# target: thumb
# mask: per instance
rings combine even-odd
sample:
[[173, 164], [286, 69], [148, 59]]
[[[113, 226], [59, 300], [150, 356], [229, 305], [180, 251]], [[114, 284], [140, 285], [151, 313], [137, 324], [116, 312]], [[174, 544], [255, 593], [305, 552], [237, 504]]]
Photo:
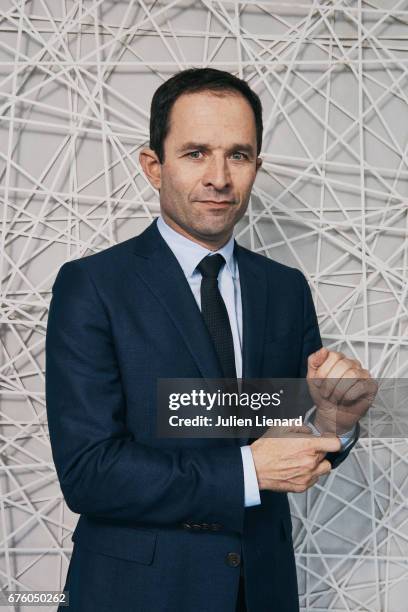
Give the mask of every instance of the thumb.
[[322, 347], [317, 351], [309, 355], [308, 360], [308, 374], [307, 372], [308, 377], [314, 377], [318, 369], [324, 362], [328, 356], [329, 351], [326, 347]]

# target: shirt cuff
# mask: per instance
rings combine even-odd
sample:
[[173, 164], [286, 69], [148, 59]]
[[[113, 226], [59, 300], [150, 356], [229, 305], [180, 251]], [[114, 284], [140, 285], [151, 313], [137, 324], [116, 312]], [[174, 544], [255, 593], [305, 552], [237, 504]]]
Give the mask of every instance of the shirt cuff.
[[[320, 436], [321, 433], [314, 424], [314, 419], [316, 408], [314, 405], [305, 415], [303, 424], [310, 428], [314, 436], [315, 435]], [[343, 451], [347, 449], [350, 444], [354, 441], [356, 430], [356, 425], [354, 425], [351, 431], [346, 432], [340, 436], [338, 436], [341, 443], [341, 450]]]
[[244, 477], [245, 507], [247, 507], [261, 504], [259, 488], [255, 467], [251, 449], [249, 445], [240, 446], [243, 465]]

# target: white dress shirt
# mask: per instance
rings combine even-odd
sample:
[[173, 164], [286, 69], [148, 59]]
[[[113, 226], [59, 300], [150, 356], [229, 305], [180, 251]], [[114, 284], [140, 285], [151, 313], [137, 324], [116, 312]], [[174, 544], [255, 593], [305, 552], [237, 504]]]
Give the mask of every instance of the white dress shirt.
[[[233, 340], [235, 361], [237, 378], [242, 378], [242, 307], [238, 265], [233, 254], [234, 248], [234, 237], [232, 236], [224, 246], [216, 251], [211, 251], [177, 232], [172, 228], [159, 215], [157, 227], [161, 235], [177, 259], [184, 273], [198, 305], [201, 311], [201, 295], [200, 291], [202, 274], [195, 268], [206, 255], [222, 254], [226, 262], [221, 268], [218, 279], [219, 290], [225, 303], [229, 318]], [[251, 449], [249, 445], [243, 445], [241, 449], [244, 477], [245, 506], [253, 506], [261, 503], [259, 488]], [[355, 429], [345, 434], [340, 438], [344, 450], [352, 441]], [[321, 435], [309, 420], [312, 416], [314, 408], [307, 412], [304, 423], [310, 426], [315, 435]]]

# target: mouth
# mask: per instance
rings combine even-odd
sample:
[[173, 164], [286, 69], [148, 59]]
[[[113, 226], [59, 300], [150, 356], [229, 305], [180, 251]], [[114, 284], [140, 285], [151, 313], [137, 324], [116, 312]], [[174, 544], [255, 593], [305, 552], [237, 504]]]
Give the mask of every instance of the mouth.
[[231, 201], [218, 201], [206, 200], [204, 201], [199, 201], [197, 202], [202, 203], [209, 204], [215, 206], [229, 206], [233, 204], [233, 202]]

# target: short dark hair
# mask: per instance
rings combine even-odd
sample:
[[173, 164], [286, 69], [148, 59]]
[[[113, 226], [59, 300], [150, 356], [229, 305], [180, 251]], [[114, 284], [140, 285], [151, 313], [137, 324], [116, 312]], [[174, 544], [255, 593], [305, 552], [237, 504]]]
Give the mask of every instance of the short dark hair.
[[161, 84], [155, 92], [151, 101], [150, 122], [150, 148], [155, 151], [161, 163], [164, 163], [164, 142], [169, 130], [169, 119], [171, 110], [177, 98], [183, 94], [201, 91], [210, 91], [216, 93], [231, 92], [238, 92], [246, 98], [254, 112], [256, 129], [257, 149], [257, 156], [261, 151], [263, 127], [262, 116], [262, 107], [260, 99], [245, 81], [228, 72], [212, 68], [190, 68], [177, 73]]

